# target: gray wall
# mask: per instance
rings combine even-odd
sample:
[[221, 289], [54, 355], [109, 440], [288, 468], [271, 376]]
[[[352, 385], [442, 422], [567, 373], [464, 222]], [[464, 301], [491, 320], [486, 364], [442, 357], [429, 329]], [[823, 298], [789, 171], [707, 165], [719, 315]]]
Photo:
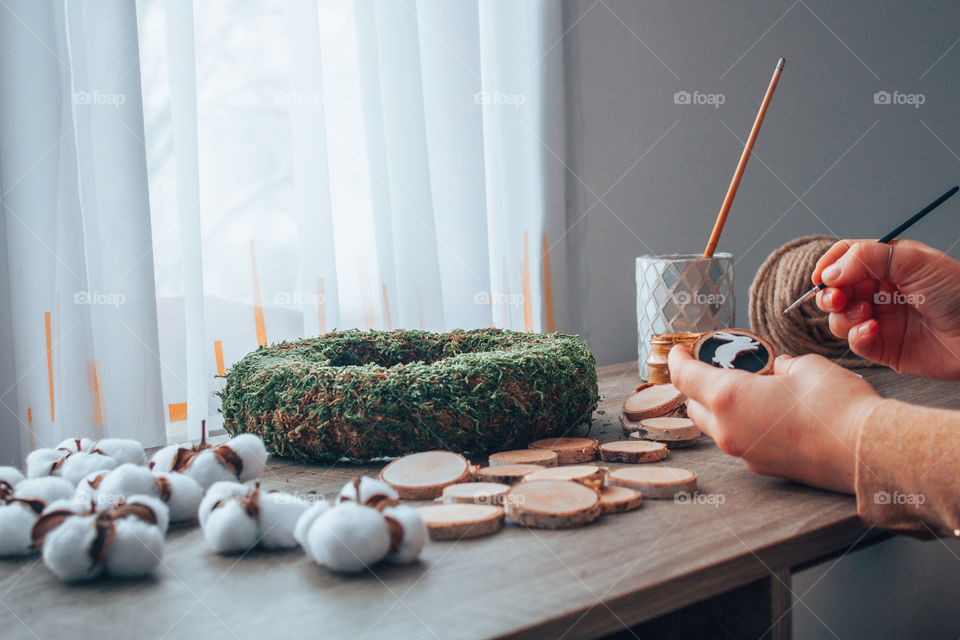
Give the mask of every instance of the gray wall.
[[[585, 337], [601, 365], [636, 358], [633, 264], [636, 254], [702, 251], [740, 153], [751, 125], [777, 59], [786, 57], [786, 67], [732, 210], [719, 248], [736, 255], [738, 324], [747, 326], [747, 290], [756, 270], [769, 253], [793, 237], [825, 233], [848, 237], [877, 237], [960, 180], [960, 91], [956, 81], [960, 67], [960, 36], [960, 4], [953, 2], [697, 1], [568, 0], [565, 20], [570, 30], [563, 42], [571, 77], [567, 90], [569, 129], [568, 221], [572, 227], [573, 284], [581, 304], [572, 329]], [[952, 588], [960, 574], [960, 545], [897, 539], [797, 574], [793, 591], [802, 598], [793, 611], [796, 637], [957, 637], [960, 621]], [[960, 233], [960, 201], [954, 201], [908, 234], [957, 256]], [[721, 107], [673, 104], [675, 91], [724, 94]], [[925, 96], [921, 107], [874, 104], [874, 93], [880, 90]], [[583, 213], [608, 190], [588, 214]]]
[[[729, 218], [719, 247], [736, 255], [736, 291], [739, 325], [747, 325], [747, 289], [762, 260], [785, 241], [799, 236], [825, 233], [848, 237], [877, 237], [960, 180], [960, 121], [954, 116], [959, 100], [960, 45], [929, 69], [960, 37], [960, 7], [957, 3], [827, 2], [819, 1], [655, 2], [628, 0], [575, 0], [567, 5], [567, 26], [576, 23], [563, 40], [572, 74], [567, 96], [572, 150], [568, 220], [572, 225], [603, 192], [610, 191], [573, 229], [579, 252], [581, 314], [572, 329], [585, 336], [601, 365], [636, 358], [633, 258], [641, 253], [702, 252], [777, 58], [786, 57], [787, 64]], [[909, 235], [959, 256], [960, 201], [955, 201], [911, 231]], [[876, 105], [873, 94], [879, 90], [924, 94], [923, 106]], [[723, 94], [723, 106], [673, 104], [676, 91]]]

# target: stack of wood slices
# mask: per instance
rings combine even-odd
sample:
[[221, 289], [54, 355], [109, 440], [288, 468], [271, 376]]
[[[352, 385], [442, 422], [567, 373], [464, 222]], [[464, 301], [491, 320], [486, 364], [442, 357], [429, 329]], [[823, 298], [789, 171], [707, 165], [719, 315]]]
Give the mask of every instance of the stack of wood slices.
[[624, 432], [630, 439], [639, 443], [658, 443], [670, 449], [689, 447], [696, 444], [701, 434], [700, 429], [686, 416], [685, 397], [672, 384], [654, 384], [648, 383], [637, 387], [636, 392], [624, 402], [620, 419]]

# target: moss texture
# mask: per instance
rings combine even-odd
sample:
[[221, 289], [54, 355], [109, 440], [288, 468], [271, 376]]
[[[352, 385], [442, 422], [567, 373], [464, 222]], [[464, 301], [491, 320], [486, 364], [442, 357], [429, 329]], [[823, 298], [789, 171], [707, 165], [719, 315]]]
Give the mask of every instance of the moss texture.
[[314, 338], [262, 347], [236, 362], [226, 374], [226, 385], [220, 394], [225, 428], [231, 434], [250, 432], [260, 435], [269, 449], [280, 456], [327, 463], [344, 457], [361, 460], [434, 449], [445, 449], [473, 455], [526, 446], [531, 440], [563, 434], [577, 424], [590, 422], [599, 398], [594, 356], [575, 336], [485, 329], [438, 334], [421, 331], [341, 331]]

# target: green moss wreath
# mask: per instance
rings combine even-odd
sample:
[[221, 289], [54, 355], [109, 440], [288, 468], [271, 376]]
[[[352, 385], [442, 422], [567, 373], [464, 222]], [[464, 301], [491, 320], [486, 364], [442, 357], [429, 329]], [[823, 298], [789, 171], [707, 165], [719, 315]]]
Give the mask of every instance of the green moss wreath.
[[362, 460], [440, 448], [474, 454], [526, 446], [532, 440], [562, 434], [577, 424], [590, 422], [599, 397], [595, 361], [589, 349], [574, 336], [484, 329], [437, 334], [423, 331], [339, 331], [321, 337], [260, 347], [234, 364], [226, 374], [226, 385], [220, 394], [225, 428], [231, 434], [250, 432], [261, 436], [269, 449], [281, 456], [326, 463], [343, 457]]

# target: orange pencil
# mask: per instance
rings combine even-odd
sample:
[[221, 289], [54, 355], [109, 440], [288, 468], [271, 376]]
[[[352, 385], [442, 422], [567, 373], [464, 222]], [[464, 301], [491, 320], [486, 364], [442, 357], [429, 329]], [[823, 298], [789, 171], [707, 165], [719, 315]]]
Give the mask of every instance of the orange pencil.
[[714, 227], [704, 252], [704, 257], [712, 257], [717, 245], [745, 169], [767, 110], [785, 64], [785, 59], [781, 58], [778, 62], [745, 146], [725, 197]]

